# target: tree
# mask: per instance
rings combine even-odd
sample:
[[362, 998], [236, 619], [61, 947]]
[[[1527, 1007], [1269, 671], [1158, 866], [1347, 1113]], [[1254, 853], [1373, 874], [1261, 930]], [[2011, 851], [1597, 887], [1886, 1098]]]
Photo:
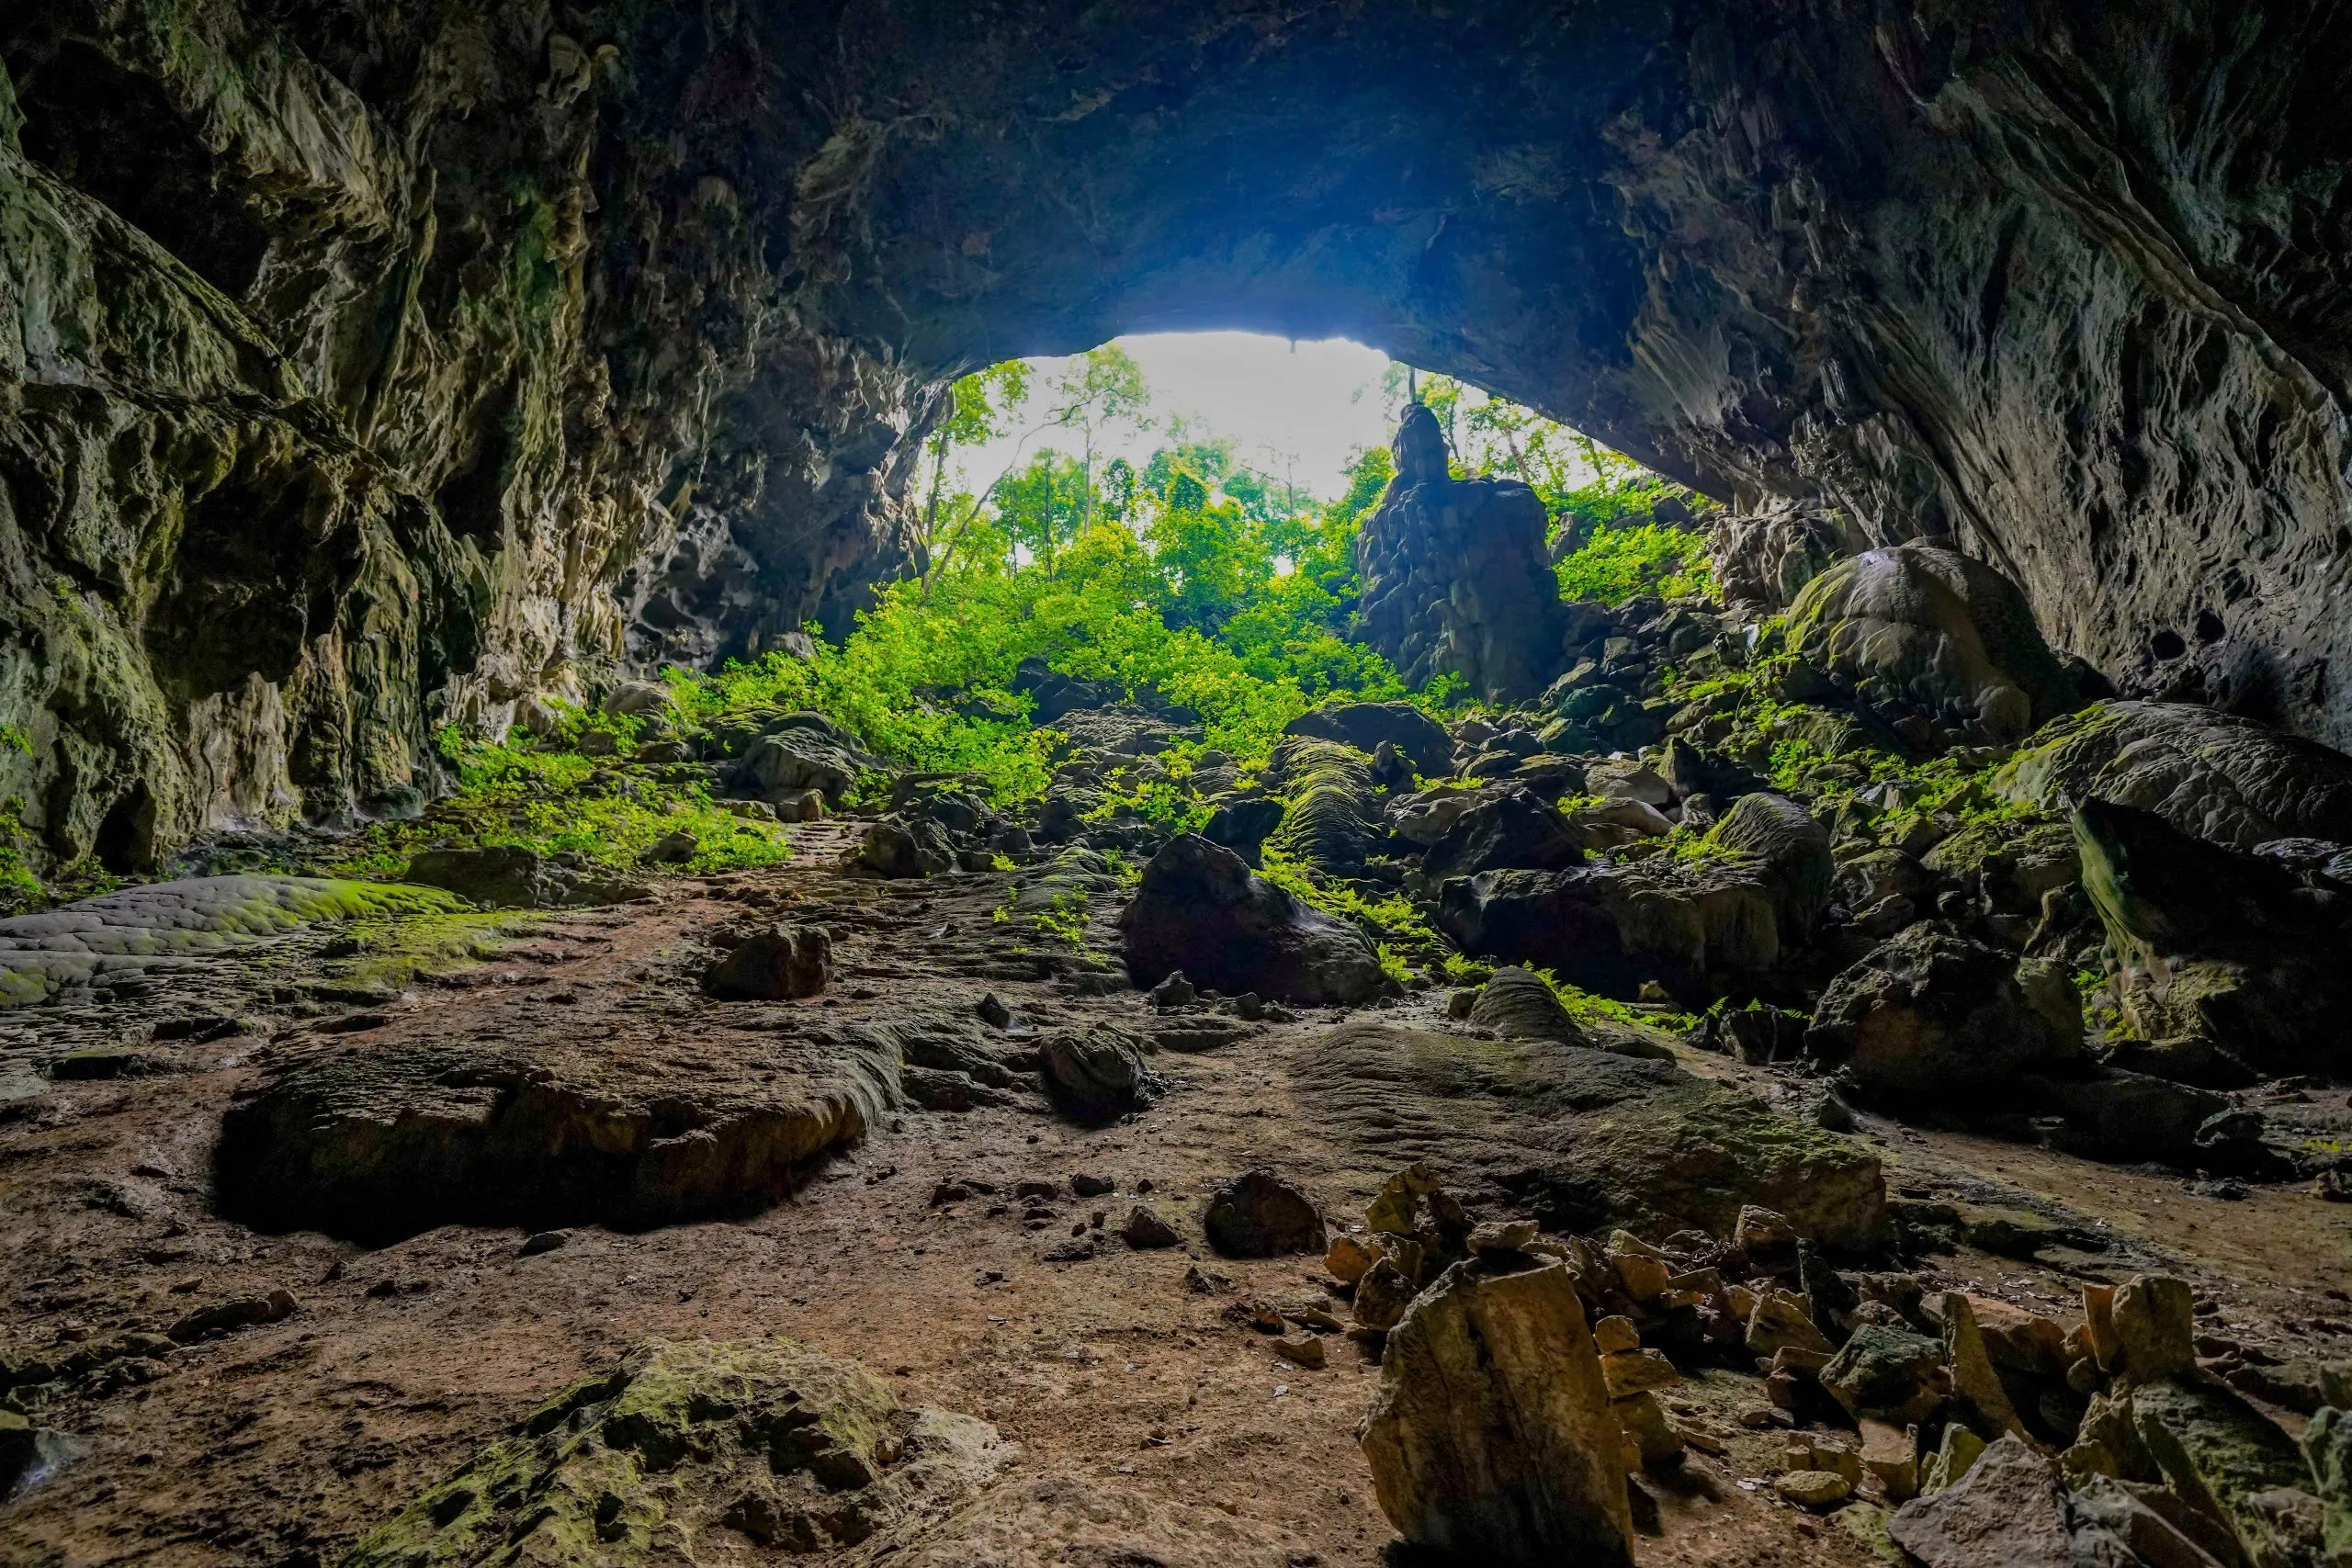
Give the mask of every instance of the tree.
[[[1029, 396], [1031, 367], [1024, 360], [1008, 360], [958, 378], [949, 389], [950, 409], [928, 439], [927, 449], [932, 460], [932, 476], [920, 523], [920, 540], [927, 577], [931, 557], [941, 542], [941, 515], [947, 460], [954, 450], [978, 446], [1008, 434]], [[963, 507], [950, 509], [962, 520]]]
[[1125, 351], [1107, 344], [1075, 357], [1054, 385], [1055, 408], [1049, 423], [1080, 431], [1083, 440], [1082, 470], [1085, 479], [1086, 507], [1082, 525], [1093, 522], [1093, 455], [1098, 434], [1118, 423], [1130, 421], [1146, 423], [1141, 417], [1149, 403], [1149, 392], [1139, 367]]

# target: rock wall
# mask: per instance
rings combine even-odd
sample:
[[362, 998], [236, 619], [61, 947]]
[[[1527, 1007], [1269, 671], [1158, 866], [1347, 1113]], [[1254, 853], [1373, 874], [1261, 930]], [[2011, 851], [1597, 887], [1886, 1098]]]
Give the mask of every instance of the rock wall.
[[729, 159], [762, 99], [741, 74], [758, 53], [739, 28], [659, 17], [573, 36], [586, 14], [551, 6], [365, 7], [185, 3], [18, 7], [0, 21], [0, 710], [25, 744], [0, 750], [0, 798], [14, 798], [37, 866], [95, 857], [114, 871], [143, 870], [206, 828], [260, 827], [405, 808], [434, 786], [432, 731], [444, 723], [496, 730], [526, 694], [577, 694], [616, 662], [760, 651], [817, 616], [845, 624], [858, 589], [901, 555], [899, 495], [935, 383], [791, 312], [775, 277], [797, 188], [746, 181]]
[[1944, 535], [2018, 578], [2050, 637], [2137, 691], [2209, 698], [2339, 744], [2352, 740], [2347, 494], [2345, 119], [2335, 107], [2352, 27], [2317, 0], [2182, 0], [2118, 8], [2032, 0], [1980, 16], [1823, 0], [1765, 8], [1709, 0], [1267, 10], [1246, 0], [1150, 0], [1111, 8], [721, 1], [691, 10], [517, 0], [469, 7], [412, 0], [54, 0], [0, 17], [0, 716], [30, 748], [0, 747], [0, 799], [17, 799], [39, 861], [141, 865], [204, 827], [390, 809], [432, 785], [430, 733], [444, 722], [495, 728], [525, 694], [579, 691], [610, 663], [761, 651], [817, 619], [842, 630], [863, 588], [902, 560], [903, 491], [944, 379], [1003, 355], [1078, 349], [1123, 331], [1217, 325], [1355, 336], [1533, 404], [1744, 508], [1802, 502], [1879, 543]]

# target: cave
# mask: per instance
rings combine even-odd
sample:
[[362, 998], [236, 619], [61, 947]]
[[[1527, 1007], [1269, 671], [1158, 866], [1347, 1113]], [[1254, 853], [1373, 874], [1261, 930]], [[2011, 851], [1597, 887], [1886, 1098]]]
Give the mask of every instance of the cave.
[[[2340, 1302], [2352, 906], [2352, 24], [2319, 0], [1914, 4], [1673, 0], [595, 3], [592, 0], [52, 0], [0, 13], [0, 1179], [29, 1338], [0, 1344], [0, 1555], [70, 1562], [130, 1536], [203, 1562], [469, 1562], [491, 1550], [872, 1553], [941, 1565], [1065, 1538], [1112, 1562], [1358, 1562], [1427, 1548], [1467, 1561], [1967, 1561], [1988, 1532], [2029, 1561], [2321, 1566], [2352, 1537]], [[842, 695], [881, 612], [933, 589], [924, 495], [971, 376], [1153, 333], [1343, 338], [1536, 414], [1640, 466], [1644, 518], [1705, 582], [1564, 596], [1566, 561], [1611, 530], [1450, 450], [1416, 391], [1345, 531], [1326, 662], [1392, 682], [1294, 684], [1239, 747], [1209, 681], [1027, 645], [996, 667]], [[1541, 1442], [1457, 1402], [1525, 1376], [1542, 1390]], [[967, 601], [996, 635], [1054, 616], [999, 583]], [[202, 1471], [176, 1500], [139, 1481], [158, 1452]], [[1150, 503], [1195, 514], [1232, 500], [1195, 479]], [[1145, 633], [1222, 632], [1137, 596]], [[164, 1412], [135, 1451], [110, 1401]]]

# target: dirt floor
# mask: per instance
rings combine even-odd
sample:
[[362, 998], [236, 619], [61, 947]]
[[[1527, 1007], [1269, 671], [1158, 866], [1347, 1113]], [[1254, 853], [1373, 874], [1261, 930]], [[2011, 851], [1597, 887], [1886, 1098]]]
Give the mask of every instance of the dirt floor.
[[[521, 1231], [445, 1226], [373, 1251], [313, 1234], [261, 1235], [217, 1217], [208, 1202], [212, 1145], [224, 1112], [283, 1044], [327, 1026], [487, 1035], [548, 1010], [662, 1060], [678, 1022], [646, 1025], [632, 998], [707, 962], [709, 933], [746, 922], [745, 895], [851, 910], [827, 995], [795, 1007], [842, 1013], [914, 987], [975, 999], [986, 989], [1031, 1020], [1140, 1019], [1149, 1004], [1131, 990], [1088, 998], [1052, 981], [977, 978], [990, 948], [1021, 940], [992, 919], [1007, 878], [996, 872], [885, 885], [841, 873], [842, 825], [814, 825], [787, 867], [666, 886], [649, 903], [505, 922], [507, 947], [389, 997], [334, 991], [332, 938], [307, 935], [143, 994], [0, 1013], [0, 1249], [7, 1256], [0, 1355], [59, 1359], [127, 1331], [153, 1333], [205, 1303], [288, 1291], [291, 1314], [175, 1350], [147, 1340], [70, 1382], [38, 1414], [77, 1449], [58, 1472], [0, 1511], [0, 1561], [15, 1563], [322, 1564], [546, 1397], [649, 1337], [792, 1337], [887, 1373], [904, 1399], [985, 1416], [1022, 1447], [1024, 1472], [1078, 1476], [1178, 1509], [1216, 1510], [1255, 1525], [1295, 1563], [1372, 1564], [1391, 1540], [1354, 1438], [1379, 1375], [1342, 1339], [1321, 1371], [1278, 1360], [1240, 1304], [1294, 1302], [1330, 1289], [1315, 1258], [1236, 1263], [1183, 1248], [1050, 1263], [1042, 1255], [1103, 1213], [1113, 1227], [1141, 1193], [1196, 1235], [1201, 1197], [1220, 1179], [1254, 1164], [1274, 1165], [1338, 1213], [1356, 1212], [1385, 1175], [1330, 1138], [1290, 1064], [1333, 1016], [1314, 1011], [1220, 1050], [1155, 1060], [1170, 1089], [1150, 1111], [1095, 1131], [1057, 1118], [1040, 1096], [961, 1112], [904, 1109], [815, 1171], [791, 1200], [752, 1217], [622, 1234], [583, 1227], [553, 1250], [520, 1257]], [[1897, 1196], [2008, 1209], [2052, 1230], [2036, 1262], [1967, 1248], [1917, 1261], [1931, 1290], [1953, 1285], [2069, 1314], [2078, 1282], [2163, 1265], [2218, 1303], [2207, 1325], [2272, 1359], [2352, 1350], [2352, 1210], [2288, 1187], [2199, 1197], [2182, 1176], [2100, 1168], [2047, 1151], [1870, 1122]], [[1871, 1563], [1868, 1546], [1770, 1494], [1781, 1435], [1738, 1425], [1760, 1401], [1756, 1380], [1714, 1371], [1667, 1393], [1686, 1425], [1718, 1435], [1721, 1455], [1692, 1452], [1639, 1550], [1643, 1563]], [[175, 1071], [112, 1080], [48, 1082], [31, 1070], [66, 1046], [146, 1037], [157, 1021], [216, 1010], [253, 1017], [253, 1032], [151, 1047]], [[1771, 1073], [1686, 1050], [1686, 1066], [1785, 1096]], [[1003, 1196], [1026, 1178], [1060, 1185], [1046, 1222]], [[1440, 997], [1396, 1003], [1393, 1016], [1442, 1028]], [[999, 1193], [935, 1203], [947, 1178], [978, 1179]], [[1069, 1197], [1076, 1174], [1112, 1179], [1115, 1196]], [[1091, 939], [1113, 946], [1100, 908]]]

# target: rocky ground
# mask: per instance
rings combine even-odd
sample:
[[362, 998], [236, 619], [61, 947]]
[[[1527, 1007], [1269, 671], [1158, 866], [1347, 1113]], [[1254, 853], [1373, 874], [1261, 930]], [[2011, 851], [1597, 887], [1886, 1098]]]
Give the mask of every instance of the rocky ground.
[[[655, 886], [648, 898], [605, 908], [469, 918], [413, 913], [323, 921], [98, 993], [84, 986], [0, 1023], [0, 1243], [13, 1258], [0, 1372], [38, 1447], [22, 1493], [0, 1512], [0, 1556], [20, 1562], [338, 1563], [420, 1496], [435, 1529], [483, 1504], [444, 1484], [571, 1384], [607, 1377], [647, 1343], [789, 1339], [875, 1374], [888, 1453], [933, 1456], [929, 1493], [865, 1486], [872, 1517], [821, 1544], [899, 1561], [1370, 1563], [1395, 1539], [1356, 1439], [1382, 1377], [1322, 1257], [1225, 1258], [1204, 1236], [1206, 1200], [1237, 1171], [1266, 1166], [1309, 1194], [1341, 1232], [1412, 1158], [1430, 1159], [1481, 1221], [1516, 1217], [1481, 1149], [1437, 1123], [1367, 1131], [1329, 1042], [1347, 1017], [1480, 1043], [1493, 1032], [1450, 1018], [1443, 989], [1246, 1020], [1214, 1003], [1166, 1010], [1109, 972], [1122, 892], [1093, 899], [1082, 928], [1059, 934], [1002, 912], [1035, 869], [877, 880], [849, 863], [860, 824], [807, 824], [786, 866]], [[2203, 1360], [2298, 1435], [2324, 1361], [2352, 1350], [2351, 1212], [2299, 1186], [2220, 1183], [1862, 1115], [1853, 1146], [1881, 1161], [1893, 1227], [1867, 1266], [2075, 1323], [2086, 1286], [2164, 1271], [2195, 1287]], [[1634, 1550], [1642, 1563], [1874, 1562], [1870, 1508], [1815, 1511], [1780, 1495], [1792, 1417], [1753, 1371], [1696, 1364], [1657, 1392], [1687, 1450], [1636, 1481], [1657, 1507]], [[698, 982], [729, 948], [778, 919], [831, 931], [831, 981], [798, 1001], [723, 1001]], [[1126, 1111], [1108, 1117], [1045, 1092], [1041, 1044], [1110, 1025], [1139, 1043], [1148, 1078]], [[570, 1561], [753, 1561], [793, 1544], [741, 1505], [670, 1557], [629, 1554], [635, 1493], [583, 1503], [601, 1541]], [[1635, 1029], [1686, 1070], [1802, 1113], [1812, 1090], [1764, 1067]], [[1119, 1239], [1139, 1205], [1173, 1229], [1170, 1247]], [[2343, 1091], [2290, 1088], [2310, 1114], [2339, 1114]], [[483, 1117], [490, 1102], [542, 1106], [531, 1127]], [[989, 1423], [1015, 1453], [947, 1425], [944, 1412]], [[379, 1536], [362, 1561], [491, 1561], [403, 1555]], [[293, 1195], [298, 1168], [350, 1179]], [[1322, 1366], [1284, 1358], [1311, 1338]]]

